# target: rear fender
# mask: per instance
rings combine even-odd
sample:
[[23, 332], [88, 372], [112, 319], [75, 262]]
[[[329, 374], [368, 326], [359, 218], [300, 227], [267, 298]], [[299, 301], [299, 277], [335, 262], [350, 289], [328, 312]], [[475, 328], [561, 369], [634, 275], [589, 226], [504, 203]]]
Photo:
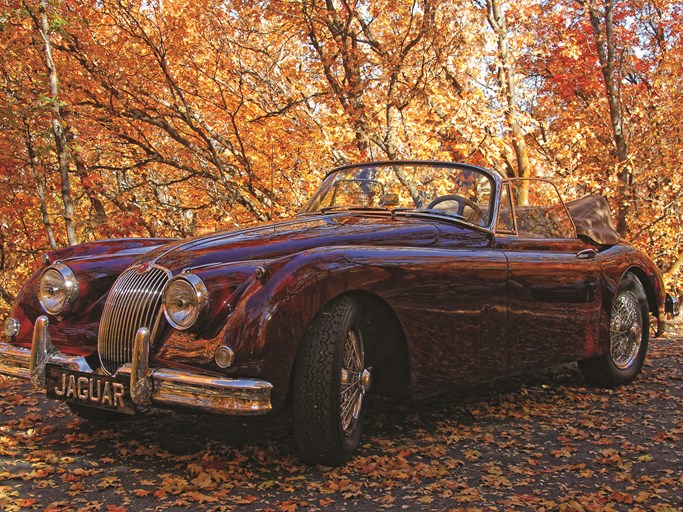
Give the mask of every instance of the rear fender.
[[613, 302], [620, 283], [627, 273], [633, 273], [642, 283], [646, 293], [650, 312], [658, 321], [657, 335], [662, 334], [665, 316], [664, 312], [665, 302], [665, 288], [660, 271], [651, 260], [628, 244], [620, 244], [600, 253], [599, 257], [605, 278], [603, 293], [603, 302], [600, 326], [600, 340], [598, 351], [594, 355], [600, 355], [609, 351], [610, 335], [610, 318]]

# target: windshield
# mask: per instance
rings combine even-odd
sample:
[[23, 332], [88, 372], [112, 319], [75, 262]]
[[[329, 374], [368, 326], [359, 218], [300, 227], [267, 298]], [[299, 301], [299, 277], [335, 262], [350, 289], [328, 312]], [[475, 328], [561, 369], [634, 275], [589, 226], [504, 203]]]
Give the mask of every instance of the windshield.
[[491, 218], [491, 199], [494, 188], [493, 179], [483, 171], [476, 168], [449, 166], [443, 164], [422, 162], [418, 163], [374, 163], [342, 168], [329, 174], [318, 191], [301, 212], [308, 213], [323, 211], [353, 209], [365, 209], [382, 210], [408, 214], [417, 212], [451, 216], [483, 227], [488, 226]]

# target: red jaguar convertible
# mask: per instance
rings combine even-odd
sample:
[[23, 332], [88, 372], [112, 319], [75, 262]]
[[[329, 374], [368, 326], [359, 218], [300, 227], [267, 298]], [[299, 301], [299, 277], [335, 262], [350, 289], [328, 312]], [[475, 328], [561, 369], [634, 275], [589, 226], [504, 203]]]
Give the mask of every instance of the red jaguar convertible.
[[421, 399], [456, 388], [546, 365], [576, 361], [589, 382], [603, 387], [630, 383], [642, 369], [651, 327], [661, 334], [667, 314], [678, 314], [678, 300], [666, 295], [659, 271], [643, 253], [618, 239], [604, 198], [590, 196], [565, 204], [550, 181], [506, 179], [494, 172], [470, 165], [425, 161], [352, 164], [331, 171], [303, 211], [292, 219], [185, 240], [157, 239], [104, 240], [61, 249], [44, 255], [45, 267], [26, 283], [4, 324], [5, 339], [0, 344], [0, 373], [28, 379], [83, 418], [105, 419], [157, 406], [236, 415], [264, 414], [274, 409], [289, 408], [301, 459], [312, 463], [340, 464], [349, 458], [360, 442], [368, 393]]

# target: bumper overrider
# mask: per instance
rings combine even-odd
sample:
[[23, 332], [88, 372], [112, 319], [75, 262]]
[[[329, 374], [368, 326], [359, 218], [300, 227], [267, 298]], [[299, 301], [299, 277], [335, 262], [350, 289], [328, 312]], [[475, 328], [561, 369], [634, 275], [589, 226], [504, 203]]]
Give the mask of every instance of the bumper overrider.
[[266, 413], [272, 409], [270, 399], [272, 386], [269, 382], [255, 379], [237, 379], [212, 376], [168, 368], [149, 368], [150, 331], [143, 327], [137, 331], [134, 342], [132, 362], [124, 365], [111, 377], [95, 372], [84, 357], [62, 354], [50, 341], [48, 317], [42, 316], [35, 321], [31, 350], [0, 342], [0, 374], [31, 380], [35, 386], [46, 391], [49, 396], [84, 405], [123, 412], [133, 412], [137, 406], [147, 406], [189, 408], [198, 411], [239, 415], [254, 415]]
[[667, 292], [665, 302], [665, 312], [673, 317], [680, 315], [680, 301], [678, 297], [671, 295]]

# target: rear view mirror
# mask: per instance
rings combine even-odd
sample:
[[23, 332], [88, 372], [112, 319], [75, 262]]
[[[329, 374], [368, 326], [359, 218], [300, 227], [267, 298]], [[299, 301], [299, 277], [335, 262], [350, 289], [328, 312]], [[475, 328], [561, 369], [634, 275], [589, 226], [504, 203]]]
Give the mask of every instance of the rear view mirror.
[[380, 196], [380, 206], [397, 206], [399, 203], [399, 198], [398, 194], [391, 193], [387, 193]]

